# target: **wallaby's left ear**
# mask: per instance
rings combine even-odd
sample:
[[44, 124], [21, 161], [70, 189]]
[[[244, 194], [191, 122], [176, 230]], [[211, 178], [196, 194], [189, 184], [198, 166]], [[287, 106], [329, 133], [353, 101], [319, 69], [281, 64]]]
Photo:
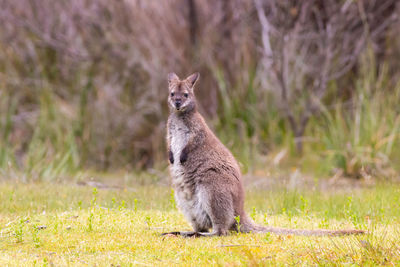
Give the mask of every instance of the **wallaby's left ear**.
[[187, 80], [191, 86], [192, 87], [193, 87], [199, 78], [200, 77], [200, 73], [199, 72], [195, 72], [197, 73], [194, 73], [186, 78], [186, 82]]
[[173, 73], [169, 73], [168, 76], [168, 83], [170, 84], [174, 81], [179, 81], [179, 78], [175, 73], [171, 72]]

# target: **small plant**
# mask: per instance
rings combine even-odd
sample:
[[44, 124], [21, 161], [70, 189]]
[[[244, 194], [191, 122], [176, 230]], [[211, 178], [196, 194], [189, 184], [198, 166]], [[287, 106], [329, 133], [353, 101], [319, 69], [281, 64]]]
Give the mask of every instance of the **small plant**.
[[253, 205], [250, 215], [253, 220], [255, 220], [257, 212], [256, 213], [256, 209]]
[[235, 219], [237, 227], [238, 232], [240, 232], [241, 225], [240, 222], [240, 215], [239, 215], [235, 217]]
[[268, 215], [266, 212], [264, 215], [264, 222], [267, 226], [269, 224], [268, 221]]
[[94, 186], [92, 193], [93, 199], [92, 197], [91, 205], [93, 208], [96, 204], [97, 197], [98, 191], [99, 190], [95, 187]]
[[146, 215], [145, 218], [145, 224], [149, 227], [151, 227], [152, 221], [151, 217], [148, 215]]
[[353, 198], [350, 196], [347, 197], [347, 198], [345, 210], [346, 215], [349, 217], [354, 225], [357, 225], [359, 221], [358, 217], [355, 213], [353, 209]]
[[20, 219], [16, 225], [15, 226], [14, 230], [14, 234], [16, 238], [16, 242], [18, 243], [22, 243], [23, 241], [23, 228], [26, 221], [26, 219]]
[[93, 192], [92, 193], [93, 197], [91, 201], [91, 206], [89, 210], [90, 210], [88, 220], [88, 226], [87, 230], [89, 231], [93, 231], [93, 227], [94, 211], [96, 204], [97, 196], [98, 192], [97, 188], [93, 188]]
[[93, 218], [94, 216], [92, 210], [91, 210], [89, 214], [88, 221], [88, 226], [87, 230], [90, 232], [91, 231], [93, 231]]
[[112, 207], [113, 209], [116, 205], [116, 199], [114, 196], [112, 199]]
[[138, 201], [135, 197], [134, 202], [134, 211], [137, 212], [138, 206]]
[[328, 228], [329, 225], [327, 217], [328, 217], [328, 213], [327, 209], [324, 213], [324, 215], [322, 219], [319, 224], [319, 227], [322, 228]]
[[269, 233], [266, 233], [264, 237], [264, 242], [265, 240], [268, 244], [272, 243], [272, 234], [268, 232]]
[[301, 195], [300, 194], [301, 205], [300, 207], [301, 211], [303, 214], [307, 214], [308, 212], [308, 200], [303, 197], [305, 196]]
[[33, 243], [36, 248], [40, 247], [41, 244], [39, 236], [38, 237], [39, 230], [38, 226], [35, 224], [33, 224], [31, 228], [31, 232], [32, 238]]
[[293, 217], [293, 213], [290, 209], [287, 213], [288, 218], [290, 225], [292, 223]]
[[49, 265], [49, 262], [47, 258], [45, 258], [47, 257], [43, 258], [43, 265], [41, 266], [45, 267]]
[[282, 213], [288, 217], [289, 223], [292, 223], [293, 213], [291, 210], [287, 210], [284, 206], [284, 208], [282, 208]]
[[122, 200], [121, 203], [118, 208], [119, 210], [120, 211], [126, 208], [126, 204], [125, 200]]

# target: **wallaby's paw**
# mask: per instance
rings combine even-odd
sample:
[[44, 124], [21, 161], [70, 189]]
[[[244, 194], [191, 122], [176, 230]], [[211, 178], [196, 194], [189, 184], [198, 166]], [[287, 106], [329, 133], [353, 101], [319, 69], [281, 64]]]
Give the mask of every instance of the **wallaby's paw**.
[[172, 165], [174, 162], [174, 158], [173, 154], [171, 150], [169, 150], [169, 160]]
[[180, 163], [182, 164], [187, 161], [188, 155], [185, 151], [185, 149], [181, 152], [180, 159]]

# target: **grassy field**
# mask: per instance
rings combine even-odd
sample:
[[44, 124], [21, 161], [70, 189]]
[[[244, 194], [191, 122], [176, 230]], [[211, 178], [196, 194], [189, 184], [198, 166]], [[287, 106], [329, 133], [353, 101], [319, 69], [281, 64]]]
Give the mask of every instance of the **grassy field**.
[[58, 184], [2, 182], [0, 186], [0, 266], [127, 266], [136, 265], [161, 266], [178, 264], [197, 266], [213, 264], [227, 266], [250, 265], [400, 265], [400, 207], [400, 185], [379, 185], [375, 188], [364, 188], [351, 191], [322, 192], [309, 190], [297, 191], [281, 189], [273, 190], [257, 190], [249, 188], [246, 208], [251, 216], [259, 223], [283, 227], [315, 229], [320, 228], [336, 229], [345, 228], [354, 228], [367, 230], [368, 234], [362, 236], [330, 237], [279, 236], [271, 234], [233, 234], [226, 237], [187, 239], [179, 237], [161, 237], [160, 233], [167, 231], [191, 229], [176, 208], [170, 187], [157, 185], [112, 189], [99, 189], [87, 186], [79, 186], [71, 184]]

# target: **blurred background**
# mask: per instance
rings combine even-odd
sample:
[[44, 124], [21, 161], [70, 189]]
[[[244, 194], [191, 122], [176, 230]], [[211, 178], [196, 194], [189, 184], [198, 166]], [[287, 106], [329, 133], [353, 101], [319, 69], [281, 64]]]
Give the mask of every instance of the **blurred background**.
[[175, 0], [67, 0], [0, 0], [0, 167], [3, 172], [22, 171], [32, 180], [50, 179], [87, 170], [114, 172], [122, 170], [131, 172], [152, 171], [165, 171], [167, 164], [165, 137], [166, 120], [168, 115], [166, 74], [173, 71], [183, 78], [196, 71], [202, 73], [196, 91], [201, 111], [210, 126], [238, 159], [244, 172], [262, 176], [274, 170], [278, 173], [297, 170], [315, 177], [343, 177], [351, 179], [397, 179], [400, 171], [400, 4], [395, 0]]

